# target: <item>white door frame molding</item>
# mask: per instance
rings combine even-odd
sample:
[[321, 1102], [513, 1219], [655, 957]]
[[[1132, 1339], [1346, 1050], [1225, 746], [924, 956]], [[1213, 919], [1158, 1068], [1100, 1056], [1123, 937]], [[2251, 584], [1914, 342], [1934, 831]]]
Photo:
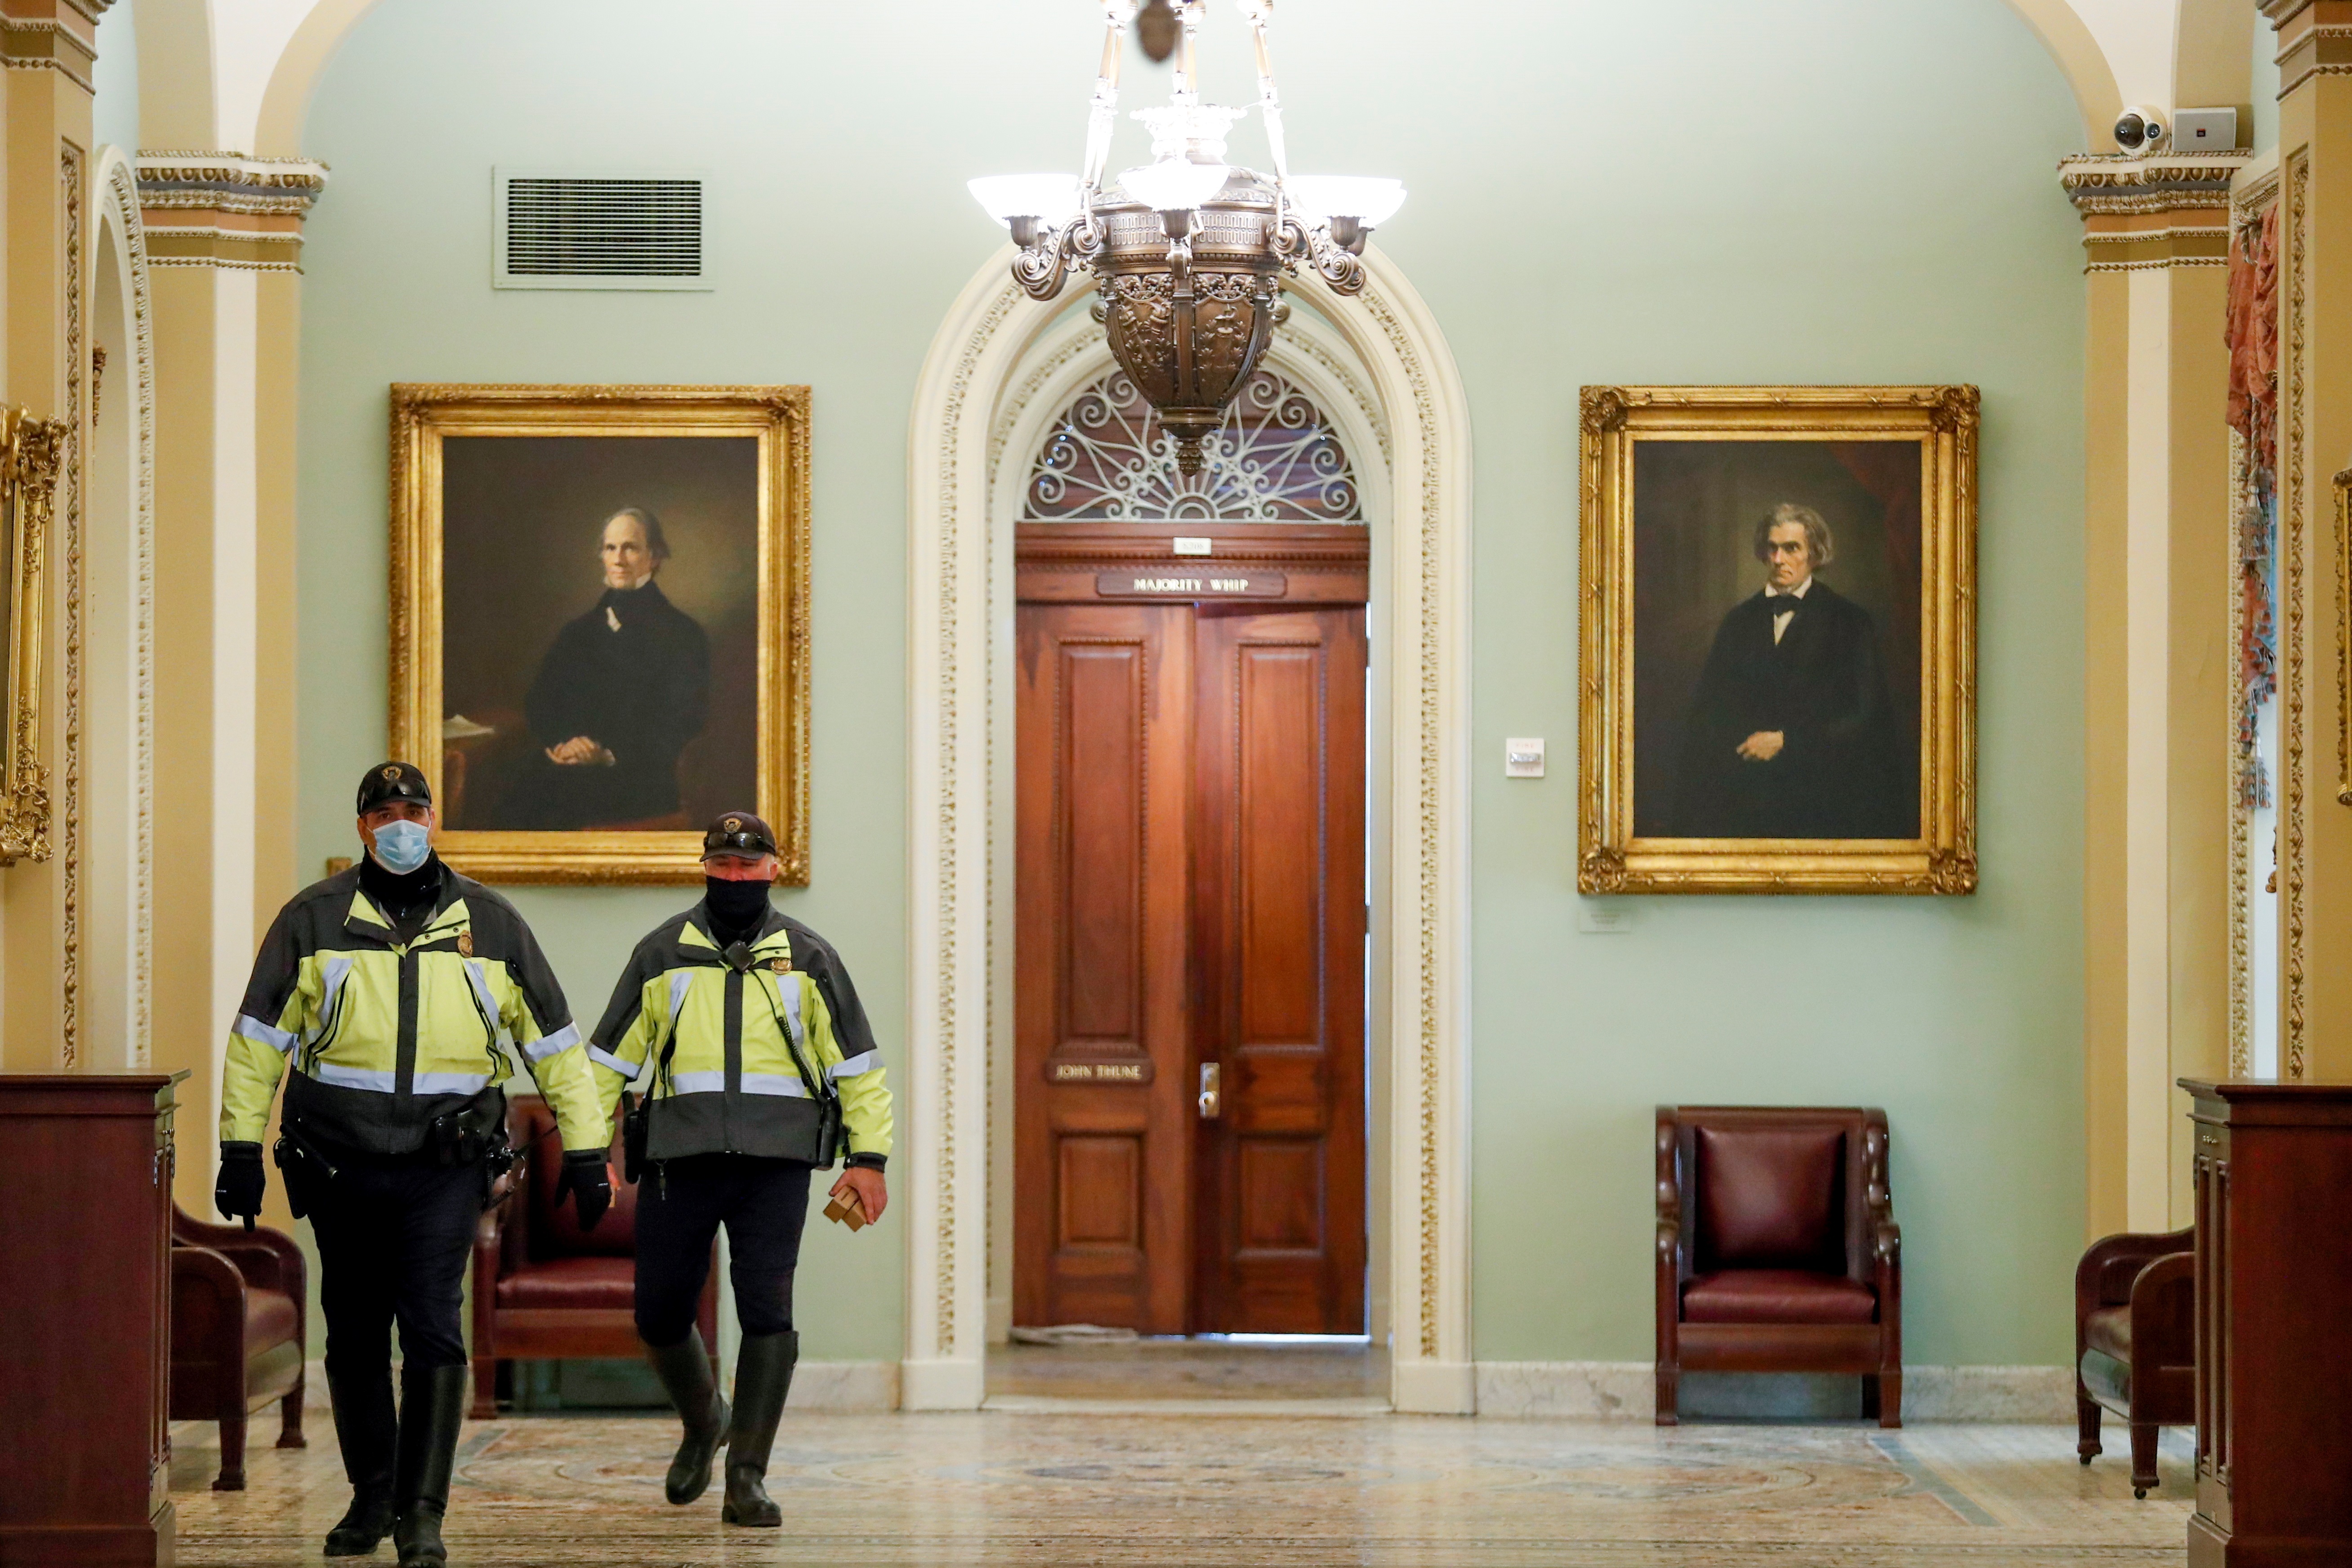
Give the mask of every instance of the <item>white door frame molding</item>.
[[[1468, 858], [1470, 442], [1466, 402], [1444, 337], [1403, 275], [1373, 250], [1362, 295], [1339, 300], [1312, 278], [1299, 286], [1363, 368], [1390, 437], [1390, 515], [1370, 519], [1384, 567], [1373, 583], [1375, 691], [1371, 820], [1391, 874], [1374, 900], [1375, 974], [1386, 977], [1372, 1014], [1387, 1084], [1387, 1247], [1394, 1369], [1391, 1398], [1400, 1410], [1468, 1413], [1475, 1405], [1469, 1325], [1468, 1134]], [[999, 633], [1010, 630], [1011, 605], [991, 591], [1003, 530], [991, 501], [1000, 415], [1034, 343], [1064, 308], [1033, 302], [1009, 279], [1007, 247], [968, 283], [932, 343], [913, 401], [909, 468], [909, 1001], [903, 1194], [908, 1248], [902, 1400], [907, 1408], [973, 1408], [982, 1402], [987, 1323], [988, 1140], [992, 953], [1011, 934], [992, 920], [992, 856], [996, 792], [1011, 784], [991, 744]]]

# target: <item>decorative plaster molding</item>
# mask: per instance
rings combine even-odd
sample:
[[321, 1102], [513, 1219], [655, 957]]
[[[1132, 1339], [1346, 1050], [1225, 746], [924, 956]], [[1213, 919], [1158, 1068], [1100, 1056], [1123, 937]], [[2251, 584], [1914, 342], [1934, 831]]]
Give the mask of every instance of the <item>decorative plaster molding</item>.
[[2301, 148], [2284, 165], [2284, 232], [2278, 550], [2283, 570], [2281, 597], [2284, 613], [2280, 651], [2284, 763], [2280, 802], [2281, 869], [2284, 891], [2281, 1063], [2283, 1077], [2298, 1081], [2305, 1076], [2305, 713], [2309, 663], [2305, 643], [2305, 562], [2309, 502], [2306, 491], [2305, 428], [2309, 262], [2309, 152]]
[[2062, 187], [2082, 214], [2132, 215], [2229, 205], [2229, 184], [2238, 169], [2252, 161], [2252, 154], [2242, 152], [2170, 153], [2142, 158], [2116, 153], [2077, 154], [2062, 159], [2058, 165]]
[[84, 763], [82, 742], [85, 412], [82, 400], [87, 353], [83, 301], [85, 297], [84, 157], [72, 142], [60, 142], [58, 175], [64, 237], [65, 462], [63, 467], [64, 647], [61, 813], [60, 1000], [59, 1021], [62, 1066], [74, 1070], [79, 1056], [81, 805]]
[[135, 160], [141, 204], [144, 209], [195, 209], [256, 214], [306, 214], [324, 189], [331, 169], [321, 162], [297, 158], [256, 158], [232, 153], [142, 151]]
[[126, 264], [122, 284], [131, 317], [129, 346], [133, 363], [127, 405], [135, 420], [131, 588], [134, 641], [132, 769], [133, 843], [131, 847], [130, 1043], [126, 1067], [142, 1069], [151, 1062], [153, 921], [152, 847], [154, 836], [153, 758], [155, 401], [152, 296], [135, 172], [128, 158], [110, 151], [101, 156], [104, 215], [115, 224]]
[[0, 14], [0, 65], [11, 69], [54, 70], [93, 96], [96, 92], [90, 71], [96, 57], [93, 38], [85, 36], [83, 31], [53, 18], [16, 17]]
[[232, 153], [153, 152], [142, 153], [134, 162], [150, 266], [204, 266], [264, 272], [298, 272], [302, 221], [327, 183], [327, 165], [307, 159], [253, 158]]

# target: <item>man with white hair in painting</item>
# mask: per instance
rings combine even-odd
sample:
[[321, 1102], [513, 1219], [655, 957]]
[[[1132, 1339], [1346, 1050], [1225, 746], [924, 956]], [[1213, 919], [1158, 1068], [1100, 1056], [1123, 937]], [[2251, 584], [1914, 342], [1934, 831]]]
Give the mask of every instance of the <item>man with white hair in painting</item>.
[[1734, 606], [1723, 618], [1696, 689], [1683, 736], [1673, 821], [1675, 837], [1745, 838], [1909, 838], [1918, 833], [1916, 787], [1901, 764], [1899, 728], [1891, 704], [1876, 628], [1869, 613], [1815, 575], [1835, 559], [1835, 542], [1827, 521], [1811, 507], [1784, 501], [1757, 522], [1751, 546], [1766, 574], [1760, 591]]
[[665, 826], [682, 807], [677, 775], [678, 754], [706, 725], [710, 687], [709, 642], [701, 626], [667, 599], [656, 579], [670, 551], [657, 517], [646, 509], [629, 505], [607, 517], [601, 536], [604, 592], [594, 605], [561, 628], [525, 698], [525, 717], [534, 745], [486, 827], [551, 830]]

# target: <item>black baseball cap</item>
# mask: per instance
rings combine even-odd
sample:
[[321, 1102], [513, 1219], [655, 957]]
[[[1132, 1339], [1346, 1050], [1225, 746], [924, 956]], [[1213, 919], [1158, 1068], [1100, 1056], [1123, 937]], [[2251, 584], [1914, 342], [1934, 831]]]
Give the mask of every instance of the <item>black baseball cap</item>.
[[370, 768], [362, 776], [357, 788], [357, 813], [362, 816], [377, 807], [395, 801], [408, 801], [429, 806], [433, 804], [430, 787], [423, 773], [412, 764], [388, 760]]
[[747, 812], [733, 811], [723, 814], [713, 820], [704, 834], [702, 854], [705, 858], [718, 855], [737, 855], [750, 857], [777, 854], [777, 845], [772, 830], [761, 817]]

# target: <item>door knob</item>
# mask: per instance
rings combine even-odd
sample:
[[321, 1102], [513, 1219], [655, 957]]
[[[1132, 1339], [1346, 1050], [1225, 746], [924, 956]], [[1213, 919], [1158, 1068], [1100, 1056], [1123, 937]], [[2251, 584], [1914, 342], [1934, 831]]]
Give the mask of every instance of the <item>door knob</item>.
[[1198, 1115], [1204, 1120], [1216, 1120], [1221, 1115], [1221, 1065], [1213, 1062], [1201, 1064], [1200, 1071], [1200, 1090], [1198, 1098]]

